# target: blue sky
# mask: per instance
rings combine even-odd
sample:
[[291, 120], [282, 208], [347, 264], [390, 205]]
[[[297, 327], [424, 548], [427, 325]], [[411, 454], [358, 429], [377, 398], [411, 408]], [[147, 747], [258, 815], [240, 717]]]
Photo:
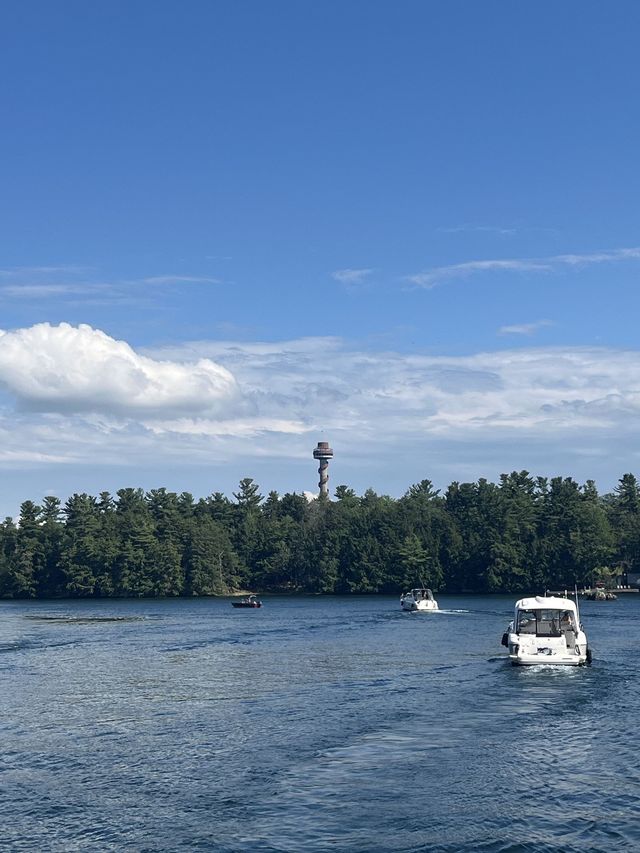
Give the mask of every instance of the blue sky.
[[524, 467], [536, 474], [594, 478], [604, 492], [625, 472], [638, 470], [639, 382], [638, 314], [640, 151], [638, 106], [640, 9], [636, 3], [554, 2], [312, 2], [281, 0], [46, 2], [6, 2], [0, 32], [0, 330], [0, 513], [15, 514], [21, 500], [134, 485], [230, 494], [241, 477], [253, 476], [265, 491], [312, 491], [317, 479], [311, 452], [317, 440], [328, 439], [335, 449], [330, 482], [396, 495], [426, 476], [440, 486]]

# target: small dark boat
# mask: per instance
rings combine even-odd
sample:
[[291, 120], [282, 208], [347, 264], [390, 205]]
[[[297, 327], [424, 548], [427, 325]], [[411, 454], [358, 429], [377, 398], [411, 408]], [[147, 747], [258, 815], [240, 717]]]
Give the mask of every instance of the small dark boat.
[[240, 599], [242, 600], [232, 602], [232, 606], [236, 608], [260, 608], [262, 605], [261, 601], [257, 599], [256, 595], [250, 595]]

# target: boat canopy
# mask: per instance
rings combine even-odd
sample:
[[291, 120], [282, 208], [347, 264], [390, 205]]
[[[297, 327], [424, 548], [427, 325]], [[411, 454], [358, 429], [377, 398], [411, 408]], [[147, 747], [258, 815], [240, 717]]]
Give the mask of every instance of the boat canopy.
[[515, 610], [514, 629], [517, 634], [532, 634], [538, 637], [560, 637], [568, 631], [575, 633], [578, 629], [577, 609], [575, 603], [566, 598], [537, 596], [530, 598], [522, 599], [516, 602]]
[[557, 597], [535, 596], [536, 597], [525, 598], [517, 601], [515, 605], [516, 613], [520, 610], [540, 610], [569, 611], [575, 615], [577, 609], [575, 603], [567, 598]]
[[435, 600], [431, 589], [425, 588], [416, 588], [411, 590], [411, 594], [416, 600], [422, 598], [430, 600]]

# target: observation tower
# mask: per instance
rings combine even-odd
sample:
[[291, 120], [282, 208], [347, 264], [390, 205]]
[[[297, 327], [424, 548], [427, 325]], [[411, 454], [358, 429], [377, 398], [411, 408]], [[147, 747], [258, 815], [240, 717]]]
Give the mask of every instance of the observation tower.
[[329, 442], [319, 442], [313, 452], [313, 457], [319, 461], [319, 469], [318, 467], [319, 478], [320, 496], [328, 497], [328, 468], [329, 460], [333, 458], [333, 451], [329, 446]]

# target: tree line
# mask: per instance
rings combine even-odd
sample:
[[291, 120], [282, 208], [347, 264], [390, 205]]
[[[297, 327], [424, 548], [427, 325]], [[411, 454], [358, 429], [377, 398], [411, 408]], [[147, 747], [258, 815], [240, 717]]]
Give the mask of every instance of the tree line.
[[524, 471], [501, 475], [499, 482], [452, 483], [442, 494], [428, 479], [417, 483], [398, 499], [367, 490], [361, 497], [345, 485], [337, 487], [334, 500], [310, 500], [298, 493], [261, 495], [257, 484], [250, 478], [242, 479], [232, 499], [219, 492], [196, 501], [191, 494], [129, 488], [97, 496], [74, 494], [63, 505], [57, 497], [47, 495], [40, 505], [25, 500], [17, 523], [9, 517], [0, 525], [0, 596], [5, 598], [202, 596], [228, 594], [241, 588], [264, 592], [347, 593], [397, 593], [417, 585], [427, 585], [436, 591], [481, 593], [536, 592], [584, 584], [640, 569], [640, 487], [634, 475], [624, 474], [613, 493], [600, 496], [592, 480], [581, 486], [571, 478], [536, 478]]

